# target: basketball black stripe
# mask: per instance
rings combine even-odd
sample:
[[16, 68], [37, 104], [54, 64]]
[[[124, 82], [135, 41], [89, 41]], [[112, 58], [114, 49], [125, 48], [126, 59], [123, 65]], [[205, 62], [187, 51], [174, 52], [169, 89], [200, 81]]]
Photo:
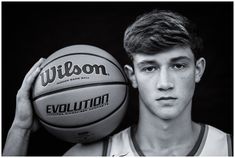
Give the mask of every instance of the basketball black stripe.
[[52, 91], [45, 93], [42, 94], [37, 96], [38, 97], [35, 97], [31, 100], [35, 101], [40, 98], [50, 95], [58, 93], [65, 91], [77, 89], [91, 87], [95, 86], [110, 85], [128, 85], [128, 83], [124, 82], [103, 82], [101, 83], [97, 83], [87, 84], [76, 86], [68, 87], [57, 90]]

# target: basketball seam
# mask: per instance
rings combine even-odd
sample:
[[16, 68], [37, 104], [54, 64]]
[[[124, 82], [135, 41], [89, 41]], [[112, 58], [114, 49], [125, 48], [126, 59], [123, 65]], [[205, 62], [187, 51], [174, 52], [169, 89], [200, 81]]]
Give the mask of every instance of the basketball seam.
[[39, 95], [33, 98], [32, 100], [35, 101], [40, 98], [50, 95], [62, 92], [69, 90], [72, 90], [77, 89], [90, 87], [94, 86], [109, 85], [120, 85], [118, 84], [128, 85], [128, 83], [124, 82], [103, 82], [101, 83], [95, 83], [83, 85], [74, 86], [72, 87], [68, 87], [57, 90], [52, 91], [45, 93]]
[[113, 114], [120, 109], [125, 101], [126, 101], [127, 97], [127, 93], [128, 85], [126, 88], [125, 95], [124, 99], [122, 101], [119, 106], [112, 111], [112, 112], [105, 116], [95, 121], [82, 125], [76, 125], [68, 126], [58, 125], [54, 125], [51, 123], [49, 123], [38, 116], [38, 119], [44, 123], [51, 126], [59, 128], [79, 128], [91, 125], [99, 122], [107, 118]]

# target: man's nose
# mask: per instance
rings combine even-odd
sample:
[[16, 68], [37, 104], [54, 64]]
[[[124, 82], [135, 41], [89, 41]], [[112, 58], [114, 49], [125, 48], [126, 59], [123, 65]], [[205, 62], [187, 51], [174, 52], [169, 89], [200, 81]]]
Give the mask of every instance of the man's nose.
[[157, 82], [157, 89], [161, 91], [163, 91], [170, 90], [174, 88], [174, 84], [172, 79], [171, 78], [169, 73], [167, 69], [161, 69], [159, 72], [159, 74]]

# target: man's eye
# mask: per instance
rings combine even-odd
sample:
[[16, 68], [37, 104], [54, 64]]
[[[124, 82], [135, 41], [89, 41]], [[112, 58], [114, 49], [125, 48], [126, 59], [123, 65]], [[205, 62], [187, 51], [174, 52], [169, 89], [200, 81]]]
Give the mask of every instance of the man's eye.
[[147, 67], [143, 68], [143, 71], [146, 72], [152, 72], [156, 70], [156, 67], [150, 66], [152, 67]]
[[180, 70], [185, 68], [185, 65], [183, 64], [175, 64], [171, 67], [176, 70]]

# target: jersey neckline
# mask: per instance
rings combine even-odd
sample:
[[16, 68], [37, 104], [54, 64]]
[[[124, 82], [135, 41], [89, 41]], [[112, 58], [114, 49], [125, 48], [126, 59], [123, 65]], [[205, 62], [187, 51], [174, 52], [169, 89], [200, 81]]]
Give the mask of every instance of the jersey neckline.
[[[186, 156], [192, 156], [196, 155], [196, 154], [202, 143], [203, 138], [205, 133], [205, 124], [199, 124], [201, 127], [199, 135], [197, 140], [194, 146], [191, 150]], [[130, 130], [131, 140], [133, 144], [134, 148], [136, 152], [139, 156], [145, 156], [141, 149], [140, 148], [135, 138], [134, 133], [134, 127], [136, 126], [131, 126]]]

